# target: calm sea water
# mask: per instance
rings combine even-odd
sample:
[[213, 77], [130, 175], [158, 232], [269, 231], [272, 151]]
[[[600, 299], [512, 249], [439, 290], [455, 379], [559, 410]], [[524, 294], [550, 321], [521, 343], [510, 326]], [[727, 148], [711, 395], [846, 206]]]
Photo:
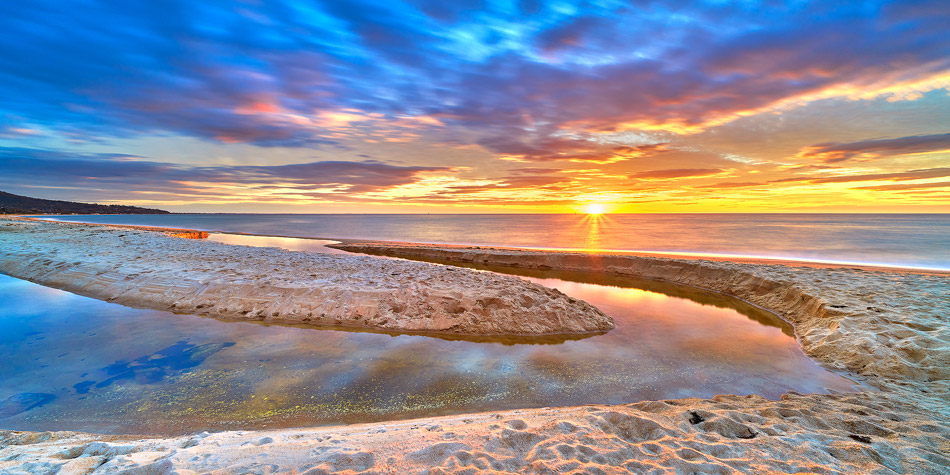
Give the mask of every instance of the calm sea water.
[[255, 214], [177, 214], [173, 215], [124, 215], [62, 216], [57, 219], [89, 222], [183, 227], [211, 231], [306, 237], [370, 239], [423, 242], [527, 247], [703, 253], [944, 269], [950, 269], [950, 214], [740, 214], [544, 215], [319, 215]]

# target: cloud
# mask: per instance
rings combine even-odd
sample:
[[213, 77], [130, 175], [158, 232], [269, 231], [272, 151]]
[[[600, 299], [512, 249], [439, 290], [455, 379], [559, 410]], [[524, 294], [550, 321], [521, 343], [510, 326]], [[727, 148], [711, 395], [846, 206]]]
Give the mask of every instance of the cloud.
[[535, 191], [539, 191], [557, 189], [563, 189], [560, 185], [570, 181], [568, 177], [562, 177], [546, 175], [540, 175], [536, 176], [509, 176], [483, 184], [471, 185], [453, 185], [437, 191], [433, 195], [466, 195], [489, 191], [492, 192], [529, 189]]
[[[381, 122], [420, 115], [479, 137], [512, 136], [530, 149], [555, 143], [558, 129], [612, 130], [651, 127], [673, 130], [706, 126], [766, 108], [820, 98], [909, 93], [946, 86], [936, 79], [950, 72], [948, 12], [943, 2], [885, 2], [882, 9], [832, 1], [747, 8], [740, 4], [613, 5], [606, 2], [589, 5], [483, 5], [479, 2], [401, 2], [341, 1], [233, 3], [173, 1], [148, 3], [40, 0], [9, 3], [0, 17], [0, 111], [55, 131], [114, 137], [169, 134], [269, 146], [310, 147], [340, 144], [347, 135], [308, 120], [346, 109], [381, 115]], [[609, 151], [554, 150], [524, 153], [527, 161], [570, 159], [603, 163], [612, 159]]]
[[15, 138], [36, 136], [41, 135], [41, 131], [27, 127], [5, 126], [0, 125], [0, 138]]
[[725, 182], [719, 183], [706, 185], [696, 186], [696, 188], [712, 188], [716, 189], [735, 188], [739, 188], [768, 185], [767, 183], [757, 182]]
[[452, 169], [445, 167], [397, 166], [373, 162], [322, 161], [308, 163], [273, 166], [204, 167], [191, 169], [196, 175], [204, 177], [210, 181], [245, 182], [254, 183], [280, 181], [304, 185], [338, 187], [338, 192], [361, 193], [383, 190], [417, 182], [420, 174], [432, 172], [444, 172]]
[[873, 186], [857, 187], [856, 189], [879, 191], [917, 190], [921, 189], [940, 188], [950, 188], [950, 182], [917, 183]]
[[565, 48], [581, 46], [584, 42], [585, 37], [593, 36], [597, 28], [609, 27], [606, 18], [594, 16], [579, 16], [581, 17], [571, 18], [564, 23], [542, 31], [535, 37], [535, 45], [543, 51], [548, 52], [553, 52]]
[[511, 173], [522, 175], [540, 175], [552, 173], [557, 172], [558, 170], [540, 167], [517, 167], [508, 171]]
[[452, 171], [448, 167], [397, 166], [374, 162], [321, 161], [316, 162], [273, 166], [190, 166], [150, 161], [134, 156], [110, 154], [84, 154], [44, 150], [0, 147], [0, 159], [4, 172], [0, 177], [0, 184], [7, 186], [85, 187], [106, 190], [125, 197], [131, 193], [160, 192], [172, 197], [179, 195], [209, 196], [221, 193], [221, 188], [238, 195], [245, 191], [253, 198], [253, 192], [275, 190], [288, 194], [310, 191], [327, 196], [338, 193], [351, 193], [356, 194], [382, 191], [419, 182], [425, 173]]
[[834, 163], [846, 161], [855, 158], [873, 159], [887, 156], [944, 151], [950, 150], [950, 133], [941, 134], [910, 136], [891, 139], [869, 140], [847, 143], [823, 143], [804, 148], [797, 154], [798, 158], [811, 159], [816, 159], [825, 163]]
[[666, 169], [664, 170], [656, 170], [644, 171], [631, 174], [631, 178], [644, 179], [652, 179], [663, 180], [684, 178], [708, 176], [722, 173], [726, 170], [718, 169]]
[[906, 181], [922, 179], [939, 178], [950, 176], [950, 168], [942, 168], [915, 169], [901, 172], [844, 175], [819, 177], [815, 176], [797, 177], [791, 177], [773, 180], [767, 183], [807, 183], [811, 184], [832, 183], [842, 183], [868, 181]]
[[[460, 102], [455, 114], [469, 122], [505, 121], [516, 124], [527, 114], [533, 121], [609, 130], [627, 127], [691, 127], [728, 120], [750, 111], [822, 97], [850, 97], [882, 90], [889, 86], [944, 75], [950, 68], [950, 60], [945, 54], [949, 36], [937, 28], [937, 18], [947, 20], [947, 13], [933, 17], [907, 15], [896, 21], [881, 12], [817, 3], [804, 8], [782, 7], [765, 8], [754, 12], [737, 8], [680, 8], [664, 14], [646, 9], [625, 11], [594, 30], [567, 35], [571, 39], [560, 49], [557, 62], [525, 62], [515, 55], [498, 55], [478, 74], [464, 79], [465, 89], [473, 92], [471, 101]], [[544, 51], [552, 46], [544, 30], [539, 34], [538, 47]], [[552, 30], [566, 27], [577, 30], [569, 19]], [[679, 17], [675, 30], [667, 23], [672, 15]], [[946, 80], [923, 88], [942, 88]]]
[[530, 162], [544, 162], [565, 161], [607, 164], [666, 152], [665, 143], [648, 144], [633, 146], [609, 144], [601, 144], [591, 140], [545, 135], [530, 137], [512, 133], [504, 136], [498, 135], [479, 140], [479, 145], [507, 160]]

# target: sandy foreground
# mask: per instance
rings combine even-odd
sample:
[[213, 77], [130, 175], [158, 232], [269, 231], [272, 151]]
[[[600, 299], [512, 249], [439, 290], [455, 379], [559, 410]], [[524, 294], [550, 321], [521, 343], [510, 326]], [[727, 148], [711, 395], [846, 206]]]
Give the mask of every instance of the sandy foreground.
[[[355, 251], [448, 262], [604, 272], [664, 280], [724, 292], [772, 310], [791, 322], [806, 354], [831, 367], [850, 370], [878, 389], [848, 394], [818, 395], [787, 394], [777, 402], [754, 396], [718, 396], [714, 398], [649, 401], [625, 405], [529, 409], [359, 425], [266, 431], [238, 431], [165, 438], [96, 435], [80, 433], [0, 431], [0, 473], [473, 473], [873, 473], [950, 474], [950, 274], [832, 267], [821, 268], [772, 264], [456, 246], [436, 246], [387, 243], [347, 243], [338, 247]], [[4, 236], [25, 235], [25, 230], [0, 231], [0, 270], [14, 276], [31, 251], [51, 253], [44, 258], [56, 262], [60, 247], [74, 241], [67, 225], [56, 225], [41, 235], [17, 240]], [[172, 238], [155, 232], [134, 231], [146, 234], [149, 244], [176, 249], [176, 260], [190, 255], [189, 267], [202, 268], [207, 257], [227, 253], [256, 264], [286, 253], [281, 262], [288, 266], [311, 261], [291, 252], [257, 248], [227, 251], [203, 247], [210, 243]], [[129, 237], [112, 235], [116, 228], [86, 227], [109, 230], [83, 251], [100, 256], [112, 249], [105, 241]], [[126, 254], [124, 262], [112, 257], [108, 273], [144, 267]], [[286, 279], [307, 272], [285, 266]], [[249, 267], [240, 260], [230, 265], [236, 269]], [[39, 283], [72, 290], [57, 283]]]

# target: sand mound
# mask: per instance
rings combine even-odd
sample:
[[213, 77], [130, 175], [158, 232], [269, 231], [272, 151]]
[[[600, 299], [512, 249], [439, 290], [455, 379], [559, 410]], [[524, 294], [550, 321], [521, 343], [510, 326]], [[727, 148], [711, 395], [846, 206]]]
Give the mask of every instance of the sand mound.
[[465, 335], [553, 335], [605, 331], [614, 327], [612, 319], [590, 305], [554, 290], [513, 277], [422, 263], [358, 256], [321, 254], [239, 246], [170, 237], [158, 231], [48, 222], [0, 220], [0, 272], [56, 288], [127, 305], [218, 317], [368, 328], [397, 332], [438, 332]]

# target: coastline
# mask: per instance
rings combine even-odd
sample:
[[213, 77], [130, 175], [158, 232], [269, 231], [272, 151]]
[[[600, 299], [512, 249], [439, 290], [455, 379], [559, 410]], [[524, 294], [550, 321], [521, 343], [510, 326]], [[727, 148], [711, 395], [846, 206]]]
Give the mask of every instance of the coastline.
[[[449, 246], [345, 241], [334, 248], [468, 265], [500, 265], [633, 275], [705, 288], [733, 296], [774, 311], [793, 324], [804, 351], [819, 362], [858, 373], [881, 390], [839, 395], [787, 395], [777, 402], [754, 396], [718, 396], [714, 398], [650, 401], [618, 406], [585, 406], [521, 410], [325, 428], [270, 431], [239, 431], [175, 438], [150, 438], [67, 433], [0, 431], [0, 468], [14, 474], [62, 468], [59, 473], [105, 472], [132, 469], [145, 473], [262, 470], [325, 473], [334, 471], [412, 473], [433, 469], [434, 473], [492, 470], [501, 473], [585, 470], [725, 473], [742, 472], [875, 473], [943, 473], [950, 464], [950, 357], [948, 281], [944, 274], [846, 268], [795, 266], [713, 260], [593, 254], [469, 246]], [[267, 255], [269, 250], [257, 248], [251, 254]]]
[[359, 327], [394, 332], [484, 336], [533, 336], [572, 335], [601, 332], [613, 328], [613, 320], [595, 307], [554, 290], [513, 277], [401, 260], [385, 260], [367, 256], [291, 252], [273, 248], [250, 248], [200, 240], [208, 234], [194, 230], [103, 226], [31, 220], [0, 220], [0, 270], [8, 275], [83, 295], [126, 305], [221, 318], [341, 327]]
[[[812, 257], [762, 256], [739, 254], [693, 251], [650, 250], [636, 249], [593, 249], [527, 246], [512, 246], [494, 243], [484, 243], [476, 244], [464, 242], [440, 241], [405, 241], [372, 237], [360, 238], [343, 238], [333, 235], [320, 233], [309, 235], [292, 234], [268, 231], [243, 232], [231, 229], [220, 229], [212, 226], [199, 228], [201, 232], [223, 235], [251, 236], [313, 240], [331, 240], [346, 243], [383, 243], [395, 245], [408, 244], [441, 247], [463, 247], [524, 250], [533, 251], [620, 255], [628, 255], [677, 259], [722, 261], [755, 264], [776, 264], [800, 267], [835, 268], [844, 267], [876, 271], [903, 272], [944, 275], [950, 275], [950, 267], [899, 265], [886, 263], [828, 259]], [[133, 229], [182, 229], [195, 230], [173, 226], [137, 224], [115, 224], [104, 222], [64, 220], [30, 216], [12, 216], [20, 219], [47, 222], [59, 222], [99, 226], [123, 227]], [[199, 216], [204, 214], [194, 213]]]

